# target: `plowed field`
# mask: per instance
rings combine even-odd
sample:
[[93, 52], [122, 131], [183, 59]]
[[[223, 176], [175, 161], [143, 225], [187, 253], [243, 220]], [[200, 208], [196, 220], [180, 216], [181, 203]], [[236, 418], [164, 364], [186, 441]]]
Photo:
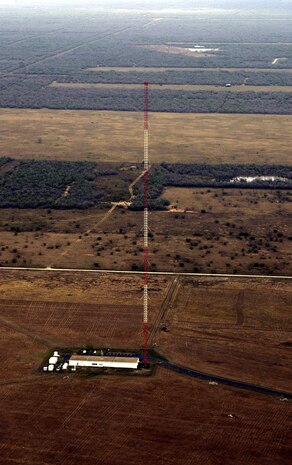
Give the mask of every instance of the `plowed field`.
[[[194, 465], [289, 465], [291, 433], [288, 427], [292, 404], [273, 397], [193, 379], [158, 367], [151, 377], [101, 376], [86, 378], [73, 374], [42, 374], [38, 369], [48, 350], [56, 344], [65, 346], [88, 342], [117, 345], [122, 348], [140, 344], [142, 312], [141, 277], [68, 273], [2, 272], [0, 286], [1, 295], [0, 306], [0, 465]], [[290, 287], [281, 283], [274, 285], [268, 280], [261, 285], [250, 282], [245, 284], [238, 281], [189, 281], [181, 278], [175, 281], [161, 277], [150, 280], [150, 326], [166, 318], [169, 332], [154, 331], [153, 342], [175, 362], [214, 372], [233, 374], [235, 378], [247, 379], [288, 389], [288, 355]]]

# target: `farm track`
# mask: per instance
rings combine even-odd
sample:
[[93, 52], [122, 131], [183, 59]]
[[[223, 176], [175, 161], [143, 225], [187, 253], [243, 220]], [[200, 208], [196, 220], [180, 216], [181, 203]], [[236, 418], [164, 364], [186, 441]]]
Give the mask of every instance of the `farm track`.
[[[92, 227], [88, 229], [85, 233], [85, 235], [90, 234], [96, 228], [102, 224], [109, 218], [116, 208], [117, 206], [117, 204], [114, 204], [107, 212], [99, 222], [97, 223]], [[81, 238], [82, 239], [77, 239], [76, 242], [79, 242], [83, 239]]]
[[[144, 175], [144, 171], [130, 184], [129, 189], [130, 198], [129, 201], [132, 201], [134, 198], [134, 193], [133, 189], [136, 184], [141, 180]], [[149, 168], [150, 171], [151, 167], [151, 165]]]
[[[75, 243], [82, 241], [82, 239], [88, 235], [92, 232], [98, 227], [106, 221], [107, 221], [112, 214], [118, 206], [120, 202], [115, 202], [102, 218], [93, 226], [88, 229], [87, 230], [84, 234], [82, 238], [75, 239]], [[134, 193], [133, 188], [139, 181], [143, 176], [144, 174], [144, 170], [129, 186], [128, 188], [130, 196], [128, 202], [132, 201], [134, 197]], [[68, 255], [69, 250], [65, 250], [61, 255], [64, 256]]]
[[158, 330], [160, 324], [164, 321], [167, 314], [167, 311], [171, 308], [173, 303], [174, 303], [176, 297], [179, 289], [179, 277], [175, 277], [171, 283], [169, 287], [168, 291], [162, 304], [159, 312], [156, 318], [152, 328], [150, 332], [149, 339], [149, 344], [151, 345], [153, 344], [153, 340]]
[[[94, 227], [87, 230], [85, 234], [87, 234], [91, 233], [94, 229], [98, 227], [106, 221], [111, 215], [118, 206], [119, 206], [120, 202], [115, 202], [109, 210], [105, 215]], [[144, 171], [129, 185], [128, 189], [130, 196], [129, 200], [125, 202], [129, 202], [133, 201], [134, 197], [134, 192], [133, 188], [140, 180], [144, 175]]]
[[4, 326], [9, 329], [12, 329], [18, 333], [20, 333], [27, 337], [34, 342], [36, 342], [49, 348], [53, 345], [52, 341], [50, 341], [40, 336], [35, 334], [12, 322], [7, 320], [0, 316], [0, 325]]
[[244, 323], [244, 315], [243, 311], [244, 297], [244, 290], [241, 290], [238, 295], [236, 302], [234, 306], [234, 310], [236, 311], [236, 323], [238, 326], [242, 326]]

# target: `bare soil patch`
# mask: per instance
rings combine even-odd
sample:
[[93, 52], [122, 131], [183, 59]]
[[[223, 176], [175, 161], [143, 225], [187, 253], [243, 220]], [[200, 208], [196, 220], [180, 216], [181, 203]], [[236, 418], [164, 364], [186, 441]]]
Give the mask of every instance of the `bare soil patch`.
[[178, 55], [182, 55], [195, 58], [195, 59], [200, 58], [211, 57], [216, 56], [216, 54], [219, 50], [220, 49], [214, 48], [215, 49], [210, 49], [210, 51], [204, 51], [204, 47], [201, 51], [199, 47], [196, 51], [195, 51], [190, 48], [170, 45], [141, 45], [143, 46], [138, 46], [136, 47], [144, 48], [158, 52]]

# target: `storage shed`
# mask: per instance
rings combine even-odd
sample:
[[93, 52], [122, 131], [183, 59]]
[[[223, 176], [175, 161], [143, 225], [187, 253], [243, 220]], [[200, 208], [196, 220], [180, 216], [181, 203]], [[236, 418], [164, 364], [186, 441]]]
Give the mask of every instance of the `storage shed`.
[[104, 367], [109, 368], [118, 368], [137, 369], [139, 362], [139, 357], [118, 357], [106, 356], [104, 357], [100, 356], [72, 355], [69, 360], [69, 367], [83, 367], [100, 368]]

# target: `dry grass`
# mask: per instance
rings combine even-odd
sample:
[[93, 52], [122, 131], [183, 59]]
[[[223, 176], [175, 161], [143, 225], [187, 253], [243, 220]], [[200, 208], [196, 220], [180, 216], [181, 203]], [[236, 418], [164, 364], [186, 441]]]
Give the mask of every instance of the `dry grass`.
[[[284, 92], [288, 93], [292, 92], [292, 86], [260, 86], [238, 85], [234, 85], [230, 87], [210, 85], [187, 85], [183, 84], [179, 85], [171, 84], [151, 84], [151, 89], [165, 91], [171, 90], [184, 91], [191, 91], [196, 92], [200, 91], [217, 92]], [[50, 85], [50, 87], [62, 88], [79, 89], [127, 89], [132, 90], [137, 89], [141, 89], [141, 84], [111, 84], [97, 83], [93, 84], [89, 83], [62, 83], [54, 81]]]
[[[0, 109], [0, 123], [1, 131], [0, 154], [20, 158], [107, 161], [127, 161], [134, 162], [141, 161], [143, 157], [143, 114], [135, 112], [42, 110], [14, 109]], [[150, 117], [150, 162], [168, 161], [173, 162], [238, 163], [291, 163], [292, 130], [291, 130], [292, 116], [273, 115], [239, 115], [152, 113]]]
[[[150, 264], [158, 270], [191, 272], [195, 270], [203, 272], [247, 273], [260, 274], [277, 274], [292, 275], [291, 246], [289, 220], [292, 213], [292, 203], [285, 200], [286, 193], [266, 190], [214, 189], [168, 188], [164, 195], [175, 206], [177, 211], [169, 212], [150, 212], [150, 228], [154, 236], [150, 242]], [[14, 209], [1, 210], [0, 229], [0, 261], [1, 265], [83, 268], [92, 268], [130, 270], [134, 264], [141, 268], [143, 261], [143, 237], [141, 233], [143, 225], [143, 213], [117, 209], [104, 222], [96, 226], [106, 213], [96, 209], [85, 211], [53, 211], [49, 214], [43, 210], [22, 210], [16, 214]], [[24, 224], [26, 230], [15, 235], [11, 229], [23, 229]], [[241, 238], [240, 233], [249, 233]]]

